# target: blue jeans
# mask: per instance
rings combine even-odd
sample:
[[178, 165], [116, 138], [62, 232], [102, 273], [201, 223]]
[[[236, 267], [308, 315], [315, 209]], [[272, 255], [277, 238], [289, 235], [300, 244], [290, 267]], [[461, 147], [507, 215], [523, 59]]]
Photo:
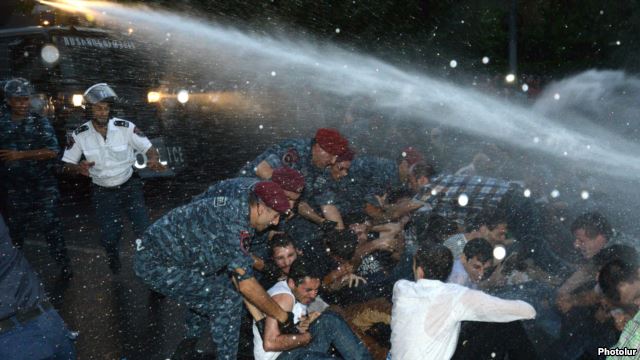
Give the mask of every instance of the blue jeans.
[[71, 339], [72, 338], [63, 321], [54, 309], [50, 309], [36, 318], [21, 324], [14, 318], [15, 327], [3, 333], [0, 333], [0, 359], [7, 360], [47, 359], [58, 360], [76, 359], [75, 347]]
[[344, 320], [338, 315], [329, 311], [325, 311], [320, 317], [313, 322], [309, 329], [312, 336], [312, 342], [306, 346], [283, 352], [278, 356], [277, 360], [305, 360], [328, 359], [336, 359], [329, 354], [331, 346], [335, 347], [344, 359], [353, 360], [367, 360], [372, 358], [362, 342], [352, 331]]
[[137, 177], [132, 177], [128, 181], [121, 185], [109, 188], [96, 185], [93, 186], [93, 201], [101, 233], [101, 242], [105, 249], [108, 255], [117, 256], [119, 252], [119, 242], [122, 233], [123, 225], [121, 211], [125, 210], [136, 234], [140, 238], [149, 225], [149, 220], [145, 204], [141, 181]]

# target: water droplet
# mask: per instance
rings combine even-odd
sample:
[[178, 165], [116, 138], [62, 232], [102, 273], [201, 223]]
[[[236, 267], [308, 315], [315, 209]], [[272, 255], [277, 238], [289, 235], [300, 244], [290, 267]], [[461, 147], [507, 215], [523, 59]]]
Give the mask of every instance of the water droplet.
[[464, 194], [459, 195], [458, 200], [459, 205], [463, 207], [467, 205], [469, 201], [469, 199], [467, 195], [463, 193]]
[[531, 195], [531, 190], [529, 189], [525, 189], [523, 195], [525, 196], [523, 197], [529, 198]]
[[489, 57], [486, 56], [482, 58], [482, 63], [484, 64], [488, 64], [490, 60]]
[[585, 200], [589, 199], [590, 195], [588, 191], [584, 190], [581, 193], [581, 197], [584, 201]]
[[272, 77], [275, 77], [276, 76], [276, 72], [274, 71], [272, 71], [271, 74]]
[[498, 245], [493, 250], [493, 255], [495, 259], [500, 260], [504, 259], [506, 255], [506, 250], [504, 246]]
[[522, 90], [523, 92], [527, 92], [529, 89], [528, 83], [527, 85], [526, 83], [522, 85]]
[[557, 198], [561, 195], [560, 194], [559, 190], [555, 189], [551, 191], [550, 196], [553, 198]]
[[341, 29], [340, 28], [336, 28], [335, 31], [336, 33], [340, 33], [341, 31]]
[[457, 61], [455, 60], [451, 60], [449, 64], [450, 67], [452, 68], [456, 68], [457, 66]]
[[560, 94], [559, 93], [555, 93], [554, 95], [554, 99], [557, 100], [561, 99], [560, 98]]

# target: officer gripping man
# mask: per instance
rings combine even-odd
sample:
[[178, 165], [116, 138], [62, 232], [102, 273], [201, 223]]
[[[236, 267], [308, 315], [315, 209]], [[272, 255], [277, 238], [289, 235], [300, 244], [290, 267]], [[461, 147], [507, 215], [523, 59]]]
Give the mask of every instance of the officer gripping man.
[[174, 209], [150, 226], [138, 243], [134, 264], [135, 273], [154, 290], [186, 305], [189, 309], [187, 316], [187, 338], [183, 340], [174, 354], [174, 359], [193, 353], [198, 338], [204, 331], [204, 327], [208, 325], [217, 351], [217, 359], [236, 359], [238, 347], [242, 297], [261, 311], [278, 320], [284, 332], [293, 329], [293, 314], [283, 311], [267, 294], [254, 277], [253, 269], [254, 261], [248, 250], [255, 231], [263, 231], [271, 225], [277, 225], [281, 214], [289, 211], [289, 202], [283, 190], [273, 182], [244, 178], [237, 178], [219, 182], [210, 187], [206, 196], [202, 196], [188, 204]]
[[60, 195], [54, 172], [57, 157], [60, 151], [53, 127], [46, 118], [29, 112], [30, 100], [33, 90], [31, 84], [23, 78], [15, 78], [5, 84], [4, 89], [8, 111], [0, 116], [0, 181], [7, 190], [8, 206], [8, 222], [14, 242], [20, 249], [23, 245], [28, 229], [35, 229], [30, 225], [35, 222], [42, 224], [50, 253], [62, 270], [61, 277], [68, 279], [72, 274], [58, 211]]
[[[93, 201], [101, 231], [101, 241], [106, 250], [111, 271], [116, 274], [120, 271], [119, 249], [118, 245], [122, 231], [121, 211], [125, 208], [138, 238], [150, 224], [144, 201], [141, 180], [134, 173], [132, 167], [136, 160], [134, 151], [146, 154], [148, 159], [147, 166], [154, 171], [161, 171], [165, 169], [159, 162], [158, 153], [149, 140], [132, 122], [110, 116], [110, 109], [117, 97], [116, 93], [105, 83], [99, 83], [88, 88], [84, 94], [84, 100], [87, 105], [87, 116], [90, 120], [76, 129], [70, 137], [62, 159], [67, 171], [91, 177], [93, 184]], [[81, 161], [83, 154], [86, 159]]]

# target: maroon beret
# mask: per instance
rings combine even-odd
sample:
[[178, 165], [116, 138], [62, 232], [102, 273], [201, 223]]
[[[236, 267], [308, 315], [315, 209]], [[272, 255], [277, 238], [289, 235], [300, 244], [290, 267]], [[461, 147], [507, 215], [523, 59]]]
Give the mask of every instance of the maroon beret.
[[289, 201], [281, 187], [275, 183], [271, 181], [263, 181], [257, 183], [254, 187], [254, 192], [261, 201], [265, 203], [265, 205], [280, 213], [286, 213], [290, 208]]
[[352, 161], [353, 160], [355, 156], [355, 152], [350, 148], [347, 147], [344, 152], [337, 156], [336, 162]]
[[339, 155], [347, 149], [348, 145], [348, 140], [341, 135], [337, 130], [328, 128], [321, 128], [316, 131], [315, 139], [316, 143], [324, 150], [328, 153], [332, 155]]
[[419, 151], [413, 147], [408, 147], [404, 149], [403, 149], [401, 154], [402, 158], [402, 159], [406, 160], [409, 166], [413, 166], [415, 164], [419, 162], [423, 162], [425, 158], [423, 154]]
[[303, 175], [298, 171], [291, 168], [284, 167], [274, 169], [272, 174], [271, 181], [277, 184], [284, 190], [298, 193], [302, 192], [305, 185], [305, 180]]

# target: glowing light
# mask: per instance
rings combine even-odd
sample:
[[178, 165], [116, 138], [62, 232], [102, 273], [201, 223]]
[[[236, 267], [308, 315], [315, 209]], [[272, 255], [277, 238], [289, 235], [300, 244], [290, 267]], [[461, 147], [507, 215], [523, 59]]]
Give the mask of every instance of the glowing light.
[[490, 60], [488, 56], [487, 58], [486, 56], [482, 58], [482, 63], [484, 64], [488, 64]]
[[469, 201], [469, 199], [467, 195], [463, 193], [464, 194], [459, 195], [458, 200], [458, 204], [463, 207], [467, 205]]
[[265, 127], [262, 125], [263, 124], [259, 125], [259, 129], [261, 129], [261, 130]]
[[560, 95], [561, 94], [558, 93], [554, 94], [554, 98], [555, 100], [559, 100], [560, 99]]
[[134, 31], [133, 28], [128, 28], [128, 33], [130, 36], [133, 32]]
[[507, 74], [505, 78], [506, 82], [511, 83], [513, 83], [515, 80], [515, 75], [513, 74]]
[[161, 95], [159, 92], [153, 91], [149, 91], [147, 95], [147, 99], [149, 103], [154, 103], [160, 101], [161, 97]]
[[437, 195], [437, 192], [434, 188], [431, 192], [432, 197], [433, 196]]
[[82, 94], [76, 94], [72, 95], [72, 102], [73, 106], [78, 107], [79, 107], [82, 105], [83, 101], [84, 98]]
[[531, 190], [529, 189], [525, 189], [523, 195], [525, 196], [523, 197], [529, 198], [531, 195]]
[[506, 255], [506, 250], [504, 246], [498, 245], [493, 250], [493, 255], [495, 259], [500, 260], [504, 259]]
[[560, 194], [559, 190], [555, 189], [551, 191], [550, 196], [553, 198], [557, 198], [561, 195]]
[[522, 85], [522, 90], [523, 92], [527, 92], [529, 89], [528, 83], [527, 85], [526, 83]]
[[177, 95], [177, 101], [183, 104], [187, 103], [189, 100], [189, 94], [187, 90], [180, 90]]
[[621, 41], [617, 40], [619, 41], [616, 41], [616, 45], [619, 45], [617, 46], [621, 45]]
[[270, 73], [272, 77], [275, 77], [277, 75], [275, 71], [273, 71]]
[[581, 193], [581, 197], [584, 201], [585, 200], [589, 199], [590, 195], [588, 191], [584, 190]]
[[60, 54], [58, 48], [53, 45], [49, 44], [42, 47], [41, 52], [41, 56], [44, 61], [50, 64], [54, 63], [59, 60]]
[[48, 20], [45, 20], [42, 22], [43, 26], [47, 26], [51, 24], [50, 23]]
[[450, 67], [452, 68], [456, 68], [457, 66], [457, 61], [455, 60], [451, 60], [449, 64]]
[[335, 32], [339, 34], [341, 31], [341, 29], [340, 28], [336, 28], [335, 31]]

